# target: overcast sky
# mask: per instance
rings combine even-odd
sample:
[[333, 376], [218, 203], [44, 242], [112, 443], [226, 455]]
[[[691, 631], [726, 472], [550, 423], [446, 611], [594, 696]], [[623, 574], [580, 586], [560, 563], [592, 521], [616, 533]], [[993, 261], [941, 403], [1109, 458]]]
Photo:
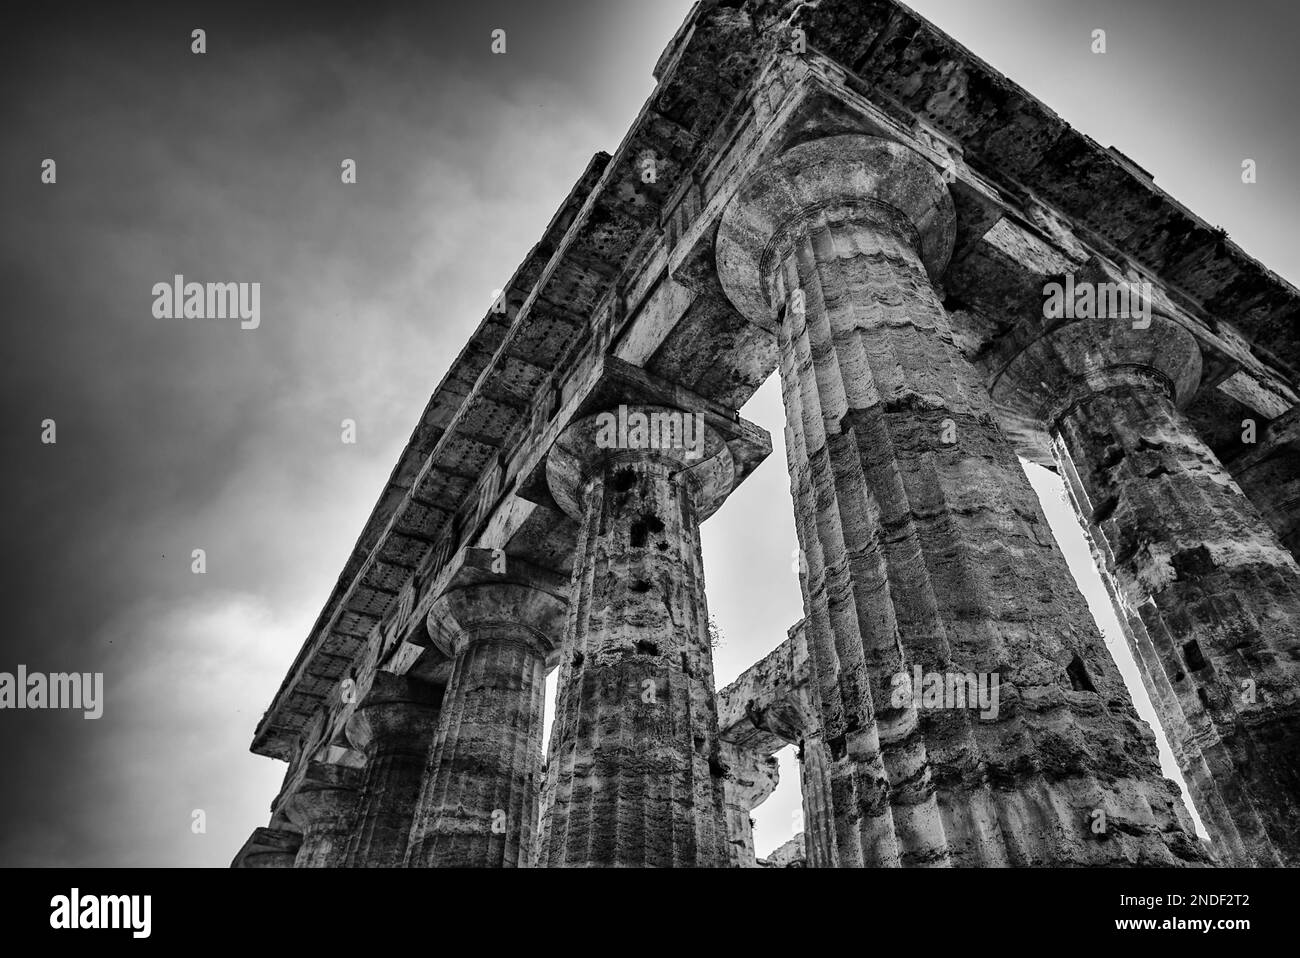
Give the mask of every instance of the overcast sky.
[[[108, 695], [101, 720], [55, 711], [0, 713], [0, 767], [5, 768], [0, 864], [226, 865], [252, 829], [265, 823], [285, 766], [247, 752], [254, 727], [308, 633], [433, 387], [596, 150], [614, 150], [653, 85], [650, 69], [690, 7], [684, 0], [425, 4], [418, 14], [372, 1], [346, 10], [186, 3], [76, 7], [52, 3], [11, 16], [0, 42], [5, 137], [0, 147], [0, 266], [7, 291], [4, 358], [5, 632], [0, 670], [104, 672]], [[1300, 251], [1292, 241], [1299, 179], [1290, 3], [1151, 2], [918, 0], [912, 6], [1104, 145], [1117, 145], [1173, 194], [1292, 282], [1300, 275]], [[743, 412], [773, 433], [774, 455], [703, 529], [710, 608], [724, 633], [716, 674], [723, 684], [777, 645], [800, 613], [779, 391], [773, 378]], [[153, 318], [151, 287], [179, 273], [196, 280], [261, 282], [261, 325]], [[798, 801], [795, 766], [787, 760], [784, 786], [756, 815], [760, 853], [789, 838]], [[1259, 184], [1243, 188], [1238, 174], [1243, 157], [1259, 161]], [[1108, 54], [1089, 52], [1094, 28], [1108, 30]], [[357, 161], [357, 185], [339, 183], [342, 159]], [[507, 54], [490, 54], [492, 29], [507, 30]], [[189, 52], [194, 27], [207, 30], [207, 54]], [[340, 442], [341, 420], [357, 421], [358, 443]], [[191, 550], [206, 550], [207, 574], [191, 574]], [[40, 443], [43, 419], [57, 421], [57, 444]], [[57, 161], [57, 183], [40, 183], [43, 159]], [[206, 834], [191, 832], [193, 810], [206, 812]], [[1050, 518], [1070, 519], [1047, 487]]]

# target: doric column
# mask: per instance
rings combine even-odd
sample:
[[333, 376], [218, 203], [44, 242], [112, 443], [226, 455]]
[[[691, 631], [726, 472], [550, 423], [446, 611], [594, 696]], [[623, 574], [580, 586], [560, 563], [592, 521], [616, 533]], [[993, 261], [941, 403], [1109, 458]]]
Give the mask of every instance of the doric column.
[[1004, 403], [1031, 414], [1053, 431], [1058, 460], [1082, 520], [1087, 524], [1133, 652], [1195, 804], [1222, 860], [1234, 864], [1300, 864], [1300, 840], [1293, 825], [1300, 815], [1300, 571], [1293, 557], [1178, 409], [1195, 395], [1202, 366], [1195, 336], [1177, 320], [1157, 314], [1133, 322], [1121, 317], [1079, 320], [1045, 330], [1003, 369], [994, 390]]
[[1058, 437], [1053, 442], [1060, 473], [1065, 481], [1067, 493], [1081, 522], [1094, 564], [1098, 571], [1149, 699], [1155, 709], [1176, 764], [1180, 770], [1192, 801], [1206, 827], [1217, 858], [1223, 862], [1240, 861], [1219, 838], [1227, 831], [1234, 831], [1196, 742], [1137, 608], [1131, 606], [1122, 595], [1105, 538], [1089, 517], [1088, 501], [1073, 474], [1073, 466]]
[[547, 658], [557, 646], [565, 612], [564, 600], [527, 584], [495, 583], [456, 588], [440, 597], [428, 615], [428, 631], [435, 644], [454, 658], [443, 710], [412, 836], [408, 864], [413, 867], [529, 867], [537, 820], [537, 782], [542, 758], [541, 743]]
[[284, 808], [291, 822], [301, 830], [302, 840], [294, 861], [294, 868], [342, 867], [345, 863], [350, 834], [355, 817], [360, 777], [357, 769], [313, 761], [304, 780]]
[[1205, 858], [1174, 784], [1161, 778], [1153, 735], [1140, 719], [1058, 549], [1012, 446], [1000, 430], [981, 379], [959, 350], [931, 279], [944, 269], [954, 238], [954, 206], [938, 170], [902, 144], [849, 134], [800, 143], [752, 174], [727, 209], [718, 233], [718, 264], [725, 289], [742, 313], [778, 334], [797, 531], [807, 560], [809, 634], [828, 768], [838, 865], [1032, 865], [1203, 862]]
[[829, 756], [823, 737], [816, 735], [801, 740], [798, 751], [805, 843], [805, 855], [808, 867], [819, 868], [838, 867], [839, 862], [836, 854], [834, 808], [831, 796], [831, 781]]
[[779, 764], [776, 757], [751, 748], [724, 741], [721, 746], [722, 760], [727, 770], [724, 780], [724, 796], [727, 820], [729, 866], [734, 867], [757, 867], [751, 812], [772, 794], [779, 781]]
[[441, 688], [383, 671], [376, 673], [370, 688], [347, 723], [347, 733], [352, 745], [365, 755], [366, 763], [356, 819], [345, 862], [349, 867], [400, 867], [404, 863], [415, 807], [423, 782], [436, 729]]
[[1180, 743], [1191, 787], [1236, 863], [1300, 865], [1300, 708], [1300, 572], [1294, 558], [1178, 411], [1166, 380], [1130, 367], [1103, 391], [1089, 394], [1059, 419], [1059, 433], [1097, 525], [1108, 542], [1111, 565], [1127, 605], [1139, 612], [1155, 665], [1163, 672], [1184, 725], [1198, 749]]
[[[587, 417], [568, 427], [549, 454], [546, 476], [555, 502], [580, 524], [569, 612], [560, 659], [556, 711], [548, 757], [547, 806], [543, 813], [542, 866], [726, 866], [727, 859], [723, 788], [698, 523], [714, 512], [734, 486], [735, 468], [728, 445], [700, 420], [692, 442], [645, 444], [640, 434], [611, 435], [612, 413]], [[622, 411], [619, 420], [640, 426], [652, 416], [685, 425], [693, 412], [646, 407]]]
[[[835, 641], [831, 629], [825, 589], [814, 591], [809, 588], [807, 550], [802, 550], [799, 577], [805, 617], [802, 627], [804, 644], [807, 650], [809, 679], [803, 686], [800, 696], [804, 718], [798, 742], [797, 758], [800, 764], [800, 774], [805, 858], [808, 868], [839, 868], [840, 860], [836, 842], [837, 824], [830, 753], [821, 724], [823, 715], [834, 712], [822, 705], [822, 690], [827, 689], [838, 699], [833, 656]], [[788, 424], [785, 433], [788, 445], [791, 431]], [[787, 444], [787, 457], [793, 464], [793, 459]], [[811, 537], [812, 532], [800, 532]]]

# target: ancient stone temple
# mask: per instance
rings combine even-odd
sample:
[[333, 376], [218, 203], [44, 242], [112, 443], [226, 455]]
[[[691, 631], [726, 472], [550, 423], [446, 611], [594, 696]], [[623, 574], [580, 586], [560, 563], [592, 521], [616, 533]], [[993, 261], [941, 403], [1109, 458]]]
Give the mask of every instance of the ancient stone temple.
[[[768, 863], [819, 866], [1300, 865], [1300, 450], [1300, 294], [1166, 194], [1125, 155], [1095, 143], [902, 5], [884, 0], [699, 2], [655, 67], [657, 86], [615, 155], [596, 155], [434, 393], [312, 631], [257, 729], [252, 750], [289, 766], [269, 818], [236, 856], [237, 867], [756, 866], [749, 813], [776, 787], [776, 751], [797, 745], [806, 830]], [[715, 688], [699, 528], [771, 453], [770, 435], [737, 412], [770, 375], [780, 375], [805, 618], [732, 685]], [[1053, 468], [1064, 480], [1210, 842], [1200, 840], [1046, 523], [1019, 459]], [[559, 689], [549, 742], [542, 742], [544, 683], [555, 670]]]

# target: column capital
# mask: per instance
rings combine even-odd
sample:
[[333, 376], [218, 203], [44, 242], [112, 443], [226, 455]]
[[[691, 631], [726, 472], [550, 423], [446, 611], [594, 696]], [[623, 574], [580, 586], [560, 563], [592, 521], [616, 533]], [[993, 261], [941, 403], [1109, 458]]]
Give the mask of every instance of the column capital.
[[553, 499], [569, 517], [580, 522], [585, 511], [581, 491], [593, 476], [612, 465], [661, 462], [690, 485], [700, 522], [717, 511], [738, 482], [738, 472], [730, 447], [721, 434], [707, 423], [703, 413], [656, 405], [623, 405], [574, 421], [559, 436], [547, 457], [546, 480]]
[[942, 274], [951, 256], [956, 236], [956, 215], [952, 198], [939, 170], [918, 152], [896, 141], [859, 134], [844, 134], [800, 143], [752, 173], [729, 203], [723, 215], [717, 238], [717, 267], [723, 287], [738, 310], [757, 325], [775, 330], [782, 297], [773, 287], [770, 275], [782, 252], [812, 215], [820, 214], [831, 220], [860, 220], [882, 230], [902, 235], [916, 252], [933, 280]]
[[300, 833], [265, 827], [256, 828], [232, 861], [231, 868], [291, 868], [298, 850], [302, 842], [302, 837]]
[[[579, 524], [571, 590], [572, 608], [565, 627], [547, 772], [539, 861], [544, 866], [721, 866], [727, 862], [726, 823], [703, 574], [698, 523], [733, 489], [739, 471], [724, 435], [727, 428], [700, 411], [682, 412], [691, 402], [620, 407], [616, 396], [565, 427], [546, 455], [549, 496]], [[693, 429], [688, 442], [673, 441], [684, 437], [684, 415]], [[659, 429], [657, 441], [646, 434]]]
[[534, 646], [543, 656], [550, 657], [562, 640], [567, 602], [551, 593], [527, 584], [505, 581], [498, 583], [484, 583], [455, 588], [443, 593], [434, 603], [427, 616], [427, 628], [433, 644], [453, 658], [474, 642], [498, 639], [512, 639]]
[[375, 748], [382, 748], [386, 744], [407, 745], [417, 748], [428, 745], [436, 731], [439, 705], [444, 690], [424, 682], [387, 672], [375, 672], [370, 688], [346, 722], [346, 734], [353, 747], [368, 754]]
[[305, 779], [284, 805], [285, 815], [294, 826], [304, 829], [317, 824], [338, 822], [351, 813], [357, 800], [360, 777], [359, 769], [333, 764], [313, 762]]
[[1193, 398], [1201, 381], [1202, 359], [1199, 343], [1191, 331], [1170, 317], [1154, 312], [1136, 325], [1126, 316], [1068, 320], [1054, 324], [1018, 351], [997, 373], [990, 390], [993, 400], [1013, 419], [1025, 420], [1026, 428], [1041, 427], [1055, 432], [1064, 416], [1095, 397], [1121, 388], [1136, 388], [1163, 392], [1175, 406], [1183, 406]]
[[720, 745], [723, 762], [726, 767], [726, 784], [729, 800], [733, 797], [748, 811], [758, 807], [774, 792], [779, 783], [780, 775], [779, 762], [776, 756], [763, 749], [753, 748], [723, 740]]

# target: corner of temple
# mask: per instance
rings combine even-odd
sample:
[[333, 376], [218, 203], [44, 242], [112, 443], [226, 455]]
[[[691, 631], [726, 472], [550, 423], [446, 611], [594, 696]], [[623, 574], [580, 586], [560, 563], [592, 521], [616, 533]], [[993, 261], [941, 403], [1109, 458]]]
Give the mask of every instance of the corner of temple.
[[859, 134], [841, 134], [800, 142], [758, 168], [741, 185], [723, 212], [716, 240], [717, 268], [723, 287], [740, 313], [767, 329], [776, 327], [783, 302], [770, 277], [779, 249], [801, 228], [810, 213], [820, 213], [831, 219], [857, 219], [877, 229], [901, 232], [916, 250], [932, 280], [937, 280], [947, 267], [956, 240], [956, 212], [950, 192], [938, 168], [915, 149], [895, 139]]

